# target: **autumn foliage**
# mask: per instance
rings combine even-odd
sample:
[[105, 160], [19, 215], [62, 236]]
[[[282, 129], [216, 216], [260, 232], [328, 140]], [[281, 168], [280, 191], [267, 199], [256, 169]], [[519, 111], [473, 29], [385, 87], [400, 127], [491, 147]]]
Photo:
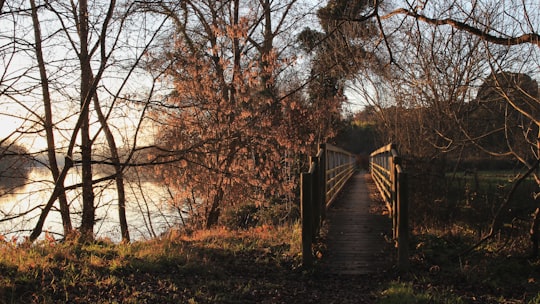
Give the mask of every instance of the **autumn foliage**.
[[318, 118], [330, 111], [313, 105], [300, 92], [294, 93], [295, 79], [284, 79], [280, 73], [294, 62], [295, 57], [279, 54], [273, 43], [274, 35], [266, 34], [260, 43], [254, 43], [253, 30], [258, 20], [240, 16], [237, 10], [233, 17], [209, 15], [199, 16], [201, 23], [208, 25], [203, 36], [195, 38], [178, 33], [173, 48], [164, 53], [171, 64], [167, 76], [174, 85], [174, 89], [167, 100], [167, 107], [162, 107], [154, 111], [155, 118], [161, 125], [159, 132], [159, 157], [163, 164], [155, 170], [173, 192], [172, 204], [181, 208], [186, 216], [186, 222], [197, 228], [210, 227], [218, 223], [224, 208], [249, 204], [259, 207], [282, 203], [292, 207], [296, 199], [295, 190], [298, 184], [298, 173], [314, 144]]

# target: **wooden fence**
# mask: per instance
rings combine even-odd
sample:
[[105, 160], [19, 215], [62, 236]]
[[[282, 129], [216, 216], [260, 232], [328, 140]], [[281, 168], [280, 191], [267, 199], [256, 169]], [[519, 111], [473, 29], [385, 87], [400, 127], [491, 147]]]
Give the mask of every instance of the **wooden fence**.
[[356, 160], [354, 155], [338, 147], [328, 144], [320, 144], [316, 157], [310, 157], [310, 164], [309, 171], [302, 173], [300, 182], [301, 192], [300, 196], [301, 202], [302, 232], [302, 254], [304, 266], [310, 266], [313, 262], [312, 245], [319, 233], [322, 222], [324, 220], [327, 208], [332, 204], [345, 184], [354, 173]]
[[389, 144], [374, 151], [370, 156], [370, 171], [374, 181], [389, 209], [393, 223], [393, 235], [394, 239], [397, 243], [398, 253], [398, 268], [401, 270], [407, 270], [409, 266], [408, 257], [409, 238], [408, 217], [408, 209], [407, 176], [401, 165], [401, 160], [394, 144]]

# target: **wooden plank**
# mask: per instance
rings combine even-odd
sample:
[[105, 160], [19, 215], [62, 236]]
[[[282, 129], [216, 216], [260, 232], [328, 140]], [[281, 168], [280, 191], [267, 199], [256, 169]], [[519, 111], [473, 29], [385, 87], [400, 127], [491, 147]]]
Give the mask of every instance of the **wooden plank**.
[[326, 248], [321, 263], [322, 271], [334, 274], [367, 274], [387, 269], [390, 265], [391, 257], [385, 255], [385, 250], [389, 245], [388, 238], [392, 235], [391, 220], [387, 215], [383, 215], [380, 206], [374, 206], [375, 202], [371, 201], [366, 180], [371, 177], [366, 173], [359, 173], [352, 177], [341, 196], [327, 212], [326, 226], [327, 230], [326, 237]]

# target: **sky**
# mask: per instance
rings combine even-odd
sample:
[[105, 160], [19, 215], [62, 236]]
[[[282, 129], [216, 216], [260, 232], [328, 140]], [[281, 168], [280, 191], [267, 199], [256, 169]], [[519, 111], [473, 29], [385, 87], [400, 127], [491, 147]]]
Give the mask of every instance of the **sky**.
[[[0, 97], [0, 138], [4, 138], [10, 135], [11, 133], [20, 128], [20, 121], [12, 116], [17, 116], [17, 110], [13, 107], [8, 105], [13, 101]], [[344, 92], [349, 99], [351, 111], [361, 110], [366, 103], [361, 95], [356, 92], [352, 86]], [[21, 139], [25, 144], [33, 146], [33, 149], [39, 150], [45, 148], [45, 139], [41, 136], [34, 136]], [[531, 0], [525, 0], [529, 6], [537, 9], [529, 11], [531, 16], [532, 26], [540, 27], [536, 21], [540, 19], [540, 13], [539, 4]], [[10, 22], [0, 19], [0, 45], [7, 45], [6, 39], [10, 33], [10, 26], [4, 26]], [[3, 64], [4, 72], [9, 61], [9, 67], [15, 73], [20, 67], [17, 62], [22, 62], [25, 60], [18, 59], [10, 62], [8, 57], [2, 56], [0, 60]], [[46, 55], [53, 59], [60, 59], [68, 57], [64, 52], [57, 51], [54, 47], [49, 46]], [[24, 20], [15, 20], [19, 31], [21, 31], [21, 35], [31, 35], [31, 29], [28, 25], [24, 26]], [[122, 38], [128, 40], [132, 38], [139, 41], [148, 41], [149, 33], [135, 32], [133, 37], [128, 35]], [[147, 81], [141, 78], [139, 80], [135, 79], [128, 90], [136, 90], [142, 88]], [[67, 73], [65, 70], [70, 68], [59, 65], [58, 64], [52, 72]], [[73, 120], [69, 120], [64, 123], [66, 130], [73, 124]], [[121, 79], [120, 75], [109, 75], [112, 82], [116, 79]], [[31, 58], [28, 52], [20, 54], [21, 58]], [[73, 84], [77, 82], [76, 78], [67, 81]], [[394, 1], [394, 4], [404, 4], [404, 1]], [[67, 98], [65, 96], [57, 96], [59, 100]], [[61, 108], [54, 113], [57, 115], [63, 110]], [[501, 1], [506, 5], [512, 4], [508, 1]], [[115, 124], [123, 124], [120, 118]], [[312, 1], [312, 3], [320, 4], [322, 1]], [[528, 26], [524, 20], [522, 23], [525, 28]], [[61, 90], [66, 93], [70, 88]], [[70, 134], [68, 129], [64, 136]], [[124, 59], [117, 56], [118, 61]], [[28, 99], [33, 97], [29, 96], [23, 97]], [[1, 48], [0, 55], [3, 54]], [[58, 137], [59, 141], [63, 137]]]

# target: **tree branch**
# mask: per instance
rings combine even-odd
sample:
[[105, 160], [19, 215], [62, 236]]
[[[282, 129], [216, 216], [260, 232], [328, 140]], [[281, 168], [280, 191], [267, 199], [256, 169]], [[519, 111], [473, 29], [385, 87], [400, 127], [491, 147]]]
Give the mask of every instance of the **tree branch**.
[[516, 45], [528, 43], [533, 44], [540, 47], [540, 35], [533, 32], [514, 37], [505, 37], [497, 36], [487, 33], [486, 31], [457, 20], [449, 18], [441, 19], [434, 19], [418, 13], [414, 11], [403, 8], [401, 8], [391, 12], [388, 14], [381, 17], [381, 19], [387, 19], [397, 15], [405, 15], [426, 23], [437, 26], [444, 25], [449, 25], [455, 28], [469, 33], [479, 37], [488, 42], [501, 45]]

